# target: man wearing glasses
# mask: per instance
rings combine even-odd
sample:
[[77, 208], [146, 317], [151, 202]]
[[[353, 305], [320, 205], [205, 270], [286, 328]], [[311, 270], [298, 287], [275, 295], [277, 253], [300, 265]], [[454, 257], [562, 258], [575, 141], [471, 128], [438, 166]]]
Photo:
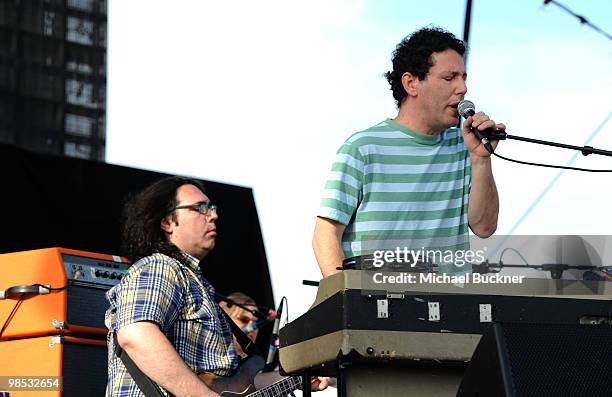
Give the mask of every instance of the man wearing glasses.
[[169, 177], [156, 182], [139, 193], [126, 205], [123, 236], [127, 257], [134, 262], [122, 282], [106, 293], [111, 306], [106, 313], [105, 323], [109, 331], [107, 340], [109, 349], [107, 396], [139, 396], [143, 394], [116, 354], [118, 347], [122, 348], [144, 374], [163, 389], [161, 394], [212, 396], [218, 396], [197, 377], [197, 373], [210, 372], [222, 376], [230, 375], [237, 366], [237, 357], [230, 328], [214, 298], [214, 289], [201, 274], [199, 263], [215, 246], [217, 212], [198, 181], [176, 177]]

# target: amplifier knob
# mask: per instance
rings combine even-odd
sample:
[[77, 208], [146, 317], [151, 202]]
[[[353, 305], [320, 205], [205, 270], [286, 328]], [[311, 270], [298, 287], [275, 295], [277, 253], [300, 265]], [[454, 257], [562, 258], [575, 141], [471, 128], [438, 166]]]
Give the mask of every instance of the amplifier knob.
[[104, 271], [102, 275], [103, 278], [109, 278], [110, 273], [108, 271]]
[[116, 278], [116, 274], [114, 273], [110, 273], [110, 279], [115, 279]]

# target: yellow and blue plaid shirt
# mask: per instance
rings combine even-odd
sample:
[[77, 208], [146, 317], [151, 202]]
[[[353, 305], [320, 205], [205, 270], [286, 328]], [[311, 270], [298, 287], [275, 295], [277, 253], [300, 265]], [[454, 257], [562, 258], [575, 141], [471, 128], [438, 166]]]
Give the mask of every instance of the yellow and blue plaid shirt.
[[113, 333], [124, 326], [140, 321], [151, 321], [157, 323], [184, 361], [195, 373], [210, 372], [223, 376], [231, 374], [237, 366], [238, 360], [232, 341], [231, 329], [214, 298], [214, 289], [202, 275], [198, 260], [186, 254], [184, 264], [164, 254], [157, 253], [141, 259], [133, 264], [120, 283], [105, 293], [110, 305], [105, 317], [105, 324], [109, 331], [107, 338], [108, 348], [108, 380], [106, 395], [129, 397], [143, 395], [116, 354]]

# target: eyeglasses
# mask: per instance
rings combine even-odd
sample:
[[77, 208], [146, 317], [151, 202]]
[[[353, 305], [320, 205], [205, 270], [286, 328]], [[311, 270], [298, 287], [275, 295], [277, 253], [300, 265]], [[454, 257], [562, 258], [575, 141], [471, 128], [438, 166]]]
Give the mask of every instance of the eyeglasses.
[[170, 212], [172, 212], [178, 209], [190, 209], [198, 212], [204, 215], [208, 215], [211, 213], [217, 213], [217, 205], [212, 204], [209, 202], [201, 202], [193, 204], [186, 205], [182, 205], [174, 207]]

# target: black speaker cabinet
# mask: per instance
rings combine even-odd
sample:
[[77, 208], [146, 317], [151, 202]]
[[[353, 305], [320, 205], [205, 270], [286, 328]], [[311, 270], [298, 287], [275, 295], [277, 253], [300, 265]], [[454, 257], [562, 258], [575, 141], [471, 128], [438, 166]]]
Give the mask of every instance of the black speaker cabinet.
[[548, 324], [529, 324], [495, 323], [483, 336], [477, 347], [467, 368], [458, 392], [457, 397], [525, 397], [529, 396], [580, 397], [612, 397], [612, 327], [608, 325]]

